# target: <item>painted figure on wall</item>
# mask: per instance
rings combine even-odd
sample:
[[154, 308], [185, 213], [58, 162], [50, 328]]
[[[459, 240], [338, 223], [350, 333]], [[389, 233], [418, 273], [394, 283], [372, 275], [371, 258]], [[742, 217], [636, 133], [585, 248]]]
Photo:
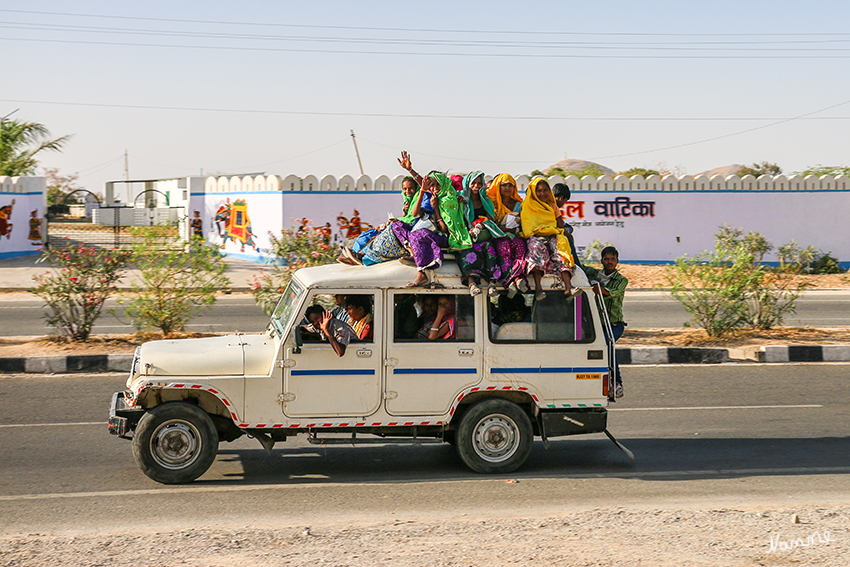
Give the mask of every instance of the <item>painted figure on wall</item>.
[[225, 244], [228, 238], [227, 231], [227, 227], [231, 212], [231, 204], [228, 197], [225, 204], [219, 207], [215, 215], [213, 220], [218, 236], [224, 240]]
[[340, 229], [342, 236], [346, 239], [356, 238], [358, 236], [364, 231], [373, 227], [370, 224], [362, 222], [359, 216], [359, 211], [354, 208], [354, 214], [350, 219], [344, 216], [342, 211], [337, 218], [337, 223]]
[[10, 222], [13, 207], [16, 201], [12, 199], [10, 204], [4, 206], [0, 206], [0, 237], [5, 236], [9, 240], [13, 226], [14, 225]]
[[259, 250], [254, 239], [255, 235], [252, 230], [251, 222], [247, 210], [247, 201], [239, 199], [230, 204], [229, 197], [225, 204], [219, 207], [218, 211], [215, 216], [215, 222], [219, 236], [223, 239], [221, 247], [224, 248], [228, 240], [240, 243], [240, 251], [244, 253], [246, 245], [252, 247], [259, 253]]
[[38, 217], [38, 209], [31, 211], [29, 222], [29, 231], [28, 240], [30, 240], [32, 245], [42, 245], [42, 237], [41, 233], [42, 219]]
[[190, 224], [192, 231], [192, 238], [197, 238], [204, 239], [203, 230], [203, 221], [200, 216], [200, 212], [198, 210], [194, 210], [194, 217], [190, 220]]

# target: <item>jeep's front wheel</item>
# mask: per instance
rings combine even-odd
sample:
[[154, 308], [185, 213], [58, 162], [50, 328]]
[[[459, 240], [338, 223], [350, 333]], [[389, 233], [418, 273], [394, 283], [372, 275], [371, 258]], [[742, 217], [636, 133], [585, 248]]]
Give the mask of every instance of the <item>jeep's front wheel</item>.
[[209, 415], [197, 406], [181, 402], [171, 402], [157, 406], [146, 413], [138, 422], [133, 439], [133, 452], [137, 463], [147, 477], [164, 484], [179, 484], [192, 482], [206, 472], [214, 461], [218, 447], [218, 433]]
[[524, 463], [531, 451], [533, 438], [532, 424], [527, 414], [517, 405], [506, 400], [490, 399], [476, 404], [467, 410], [462, 417], [457, 433], [456, 447], [460, 457], [467, 466], [478, 473], [506, 473], [517, 469]]

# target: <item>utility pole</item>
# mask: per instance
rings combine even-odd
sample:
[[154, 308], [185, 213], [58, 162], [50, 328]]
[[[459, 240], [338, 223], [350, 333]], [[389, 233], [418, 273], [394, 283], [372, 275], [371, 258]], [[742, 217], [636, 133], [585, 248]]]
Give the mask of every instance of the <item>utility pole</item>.
[[357, 147], [355, 135], [352, 128], [350, 131], [354, 147], [356, 157], [361, 177], [364, 173], [361, 161], [359, 154], [358, 147]]
[[125, 173], [125, 185], [127, 196], [127, 204], [130, 205], [130, 193], [129, 178], [128, 157], [128, 153], [125, 147], [124, 157]]
[[21, 109], [18, 108], [7, 114], [1, 118], [0, 119], [0, 124], [1, 124], [10, 116]]

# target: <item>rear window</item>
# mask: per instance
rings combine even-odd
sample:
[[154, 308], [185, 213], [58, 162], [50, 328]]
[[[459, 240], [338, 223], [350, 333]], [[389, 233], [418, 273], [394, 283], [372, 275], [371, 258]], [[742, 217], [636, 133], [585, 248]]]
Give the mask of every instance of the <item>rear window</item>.
[[497, 300], [488, 302], [490, 341], [496, 343], [590, 343], [596, 340], [590, 301], [587, 294], [583, 293], [574, 298], [566, 298], [562, 290], [551, 290], [542, 301], [529, 301], [534, 296], [519, 294], [510, 299], [505, 292], [499, 294]]

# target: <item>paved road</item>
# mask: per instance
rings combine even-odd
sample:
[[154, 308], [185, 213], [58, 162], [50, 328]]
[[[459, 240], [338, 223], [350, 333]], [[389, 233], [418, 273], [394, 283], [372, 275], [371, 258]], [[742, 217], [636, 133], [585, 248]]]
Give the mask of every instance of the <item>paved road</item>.
[[449, 445], [403, 446], [310, 446], [300, 438], [278, 445], [270, 457], [250, 438], [223, 445], [214, 466], [195, 484], [177, 487], [160, 486], [144, 477], [133, 461], [130, 443], [107, 435], [104, 419], [110, 393], [122, 387], [124, 378], [119, 375], [0, 377], [0, 534], [98, 529], [121, 530], [192, 526], [214, 523], [221, 526], [261, 525], [264, 520], [306, 525], [337, 520], [424, 519], [477, 514], [520, 515], [562, 513], [568, 509], [623, 505], [654, 506], [827, 505], [850, 502], [850, 454], [847, 450], [850, 403], [844, 395], [850, 388], [850, 364], [817, 364], [630, 367], [625, 370], [627, 397], [615, 406], [608, 426], [638, 457], [633, 463], [601, 435], [554, 440], [548, 450], [538, 441], [525, 467], [507, 477], [477, 475], [464, 468]]
[[[238, 293], [220, 297], [213, 307], [189, 323], [188, 330], [199, 332], [224, 332], [238, 330], [248, 332], [260, 331], [265, 328], [268, 319], [259, 308], [250, 294]], [[681, 328], [689, 318], [683, 307], [665, 292], [627, 292], [624, 309], [630, 328]], [[850, 292], [834, 291], [830, 292], [806, 292], [799, 301], [797, 312], [786, 319], [785, 324], [796, 326], [850, 326]], [[6, 295], [0, 294], [0, 336], [39, 336], [47, 333], [43, 318], [43, 302], [22, 294]], [[108, 310], [119, 306], [113, 299], [107, 302], [103, 316], [96, 322], [94, 334], [109, 334], [130, 333], [134, 330], [126, 318], [109, 314]]]

